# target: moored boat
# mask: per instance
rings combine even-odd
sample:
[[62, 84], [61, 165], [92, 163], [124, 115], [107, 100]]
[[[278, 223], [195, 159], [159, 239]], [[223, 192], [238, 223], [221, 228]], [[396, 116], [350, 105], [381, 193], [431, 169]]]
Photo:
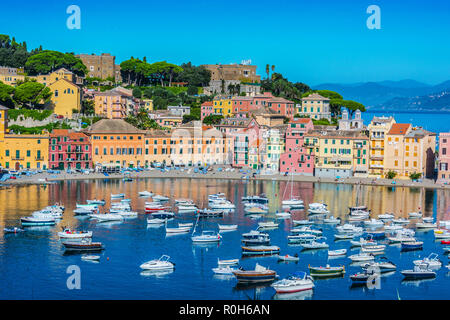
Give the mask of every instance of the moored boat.
[[92, 231], [81, 231], [73, 230], [70, 228], [63, 228], [63, 231], [59, 232], [58, 231], [58, 236], [62, 239], [76, 239], [91, 238], [92, 236]]
[[92, 242], [91, 239], [83, 238], [81, 241], [77, 242], [73, 242], [67, 241], [62, 243], [64, 246], [66, 251], [99, 251], [105, 249], [104, 245], [100, 242]]
[[307, 275], [305, 272], [297, 272], [284, 279], [275, 282], [271, 285], [275, 290], [276, 292], [281, 294], [284, 293], [291, 293], [303, 291], [310, 290], [314, 288], [314, 282], [312, 277]]
[[280, 251], [280, 247], [276, 246], [243, 246], [241, 247], [242, 251], [242, 255], [267, 255], [278, 254]]
[[321, 267], [313, 267], [309, 265], [308, 267], [310, 272], [310, 275], [314, 277], [326, 277], [343, 276], [345, 273], [345, 266], [342, 266], [332, 267], [329, 265], [324, 266], [326, 267], [319, 266]]
[[174, 269], [175, 264], [169, 261], [170, 257], [170, 256], [166, 255], [162, 255], [159, 259], [156, 259], [148, 261], [140, 265], [140, 268], [144, 270], [153, 270], [151, 271], [160, 270], [170, 270]]
[[257, 263], [254, 270], [243, 270], [242, 268], [233, 272], [238, 282], [243, 283], [251, 283], [268, 282], [273, 281], [276, 277], [276, 271], [266, 268], [258, 264]]

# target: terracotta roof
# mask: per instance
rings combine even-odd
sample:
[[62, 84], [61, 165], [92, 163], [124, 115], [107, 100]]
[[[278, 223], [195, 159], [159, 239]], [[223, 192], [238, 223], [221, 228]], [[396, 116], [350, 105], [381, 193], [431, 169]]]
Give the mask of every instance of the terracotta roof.
[[90, 134], [103, 133], [120, 133], [131, 134], [144, 133], [145, 131], [139, 129], [121, 119], [102, 119], [90, 126], [85, 132]]
[[310, 122], [311, 122], [313, 121], [309, 118], [298, 118], [293, 120], [292, 120], [288, 123], [295, 123], [306, 124]]
[[387, 134], [392, 135], [404, 135], [406, 134], [408, 129], [410, 128], [411, 124], [400, 123], [396, 123], [394, 124], [393, 124], [390, 130]]
[[202, 102], [201, 106], [213, 106], [213, 102], [211, 101], [207, 101], [203, 103]]
[[308, 96], [304, 98], [301, 99], [304, 100], [325, 100], [329, 101], [331, 99], [327, 98], [326, 98], [317, 93], [313, 93]]

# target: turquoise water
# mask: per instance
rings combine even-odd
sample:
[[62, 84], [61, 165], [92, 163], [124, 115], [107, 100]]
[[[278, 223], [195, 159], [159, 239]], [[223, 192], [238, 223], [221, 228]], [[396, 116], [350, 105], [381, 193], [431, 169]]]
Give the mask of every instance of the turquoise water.
[[411, 123], [415, 126], [421, 126], [425, 129], [429, 131], [437, 133], [450, 131], [450, 112], [440, 113], [400, 113], [378, 112], [368, 112], [361, 113], [365, 124], [368, 125], [374, 116], [394, 116], [397, 123]]
[[[396, 273], [382, 277], [380, 289], [369, 290], [363, 287], [352, 287], [349, 275], [360, 271], [360, 267], [351, 265], [348, 258], [327, 259], [327, 250], [303, 252], [299, 246], [288, 245], [286, 237], [291, 227], [290, 220], [280, 221], [279, 228], [269, 231], [272, 245], [280, 246], [282, 255], [299, 253], [299, 263], [278, 263], [276, 257], [254, 257], [241, 259], [240, 239], [242, 233], [255, 229], [259, 221], [244, 215], [241, 197], [265, 192], [269, 199], [270, 213], [266, 217], [273, 218], [273, 212], [280, 208], [281, 200], [290, 196], [290, 188], [285, 182], [269, 181], [242, 181], [195, 179], [142, 179], [132, 182], [124, 182], [120, 180], [100, 181], [67, 181], [43, 187], [29, 186], [0, 191], [0, 225], [18, 225], [18, 218], [60, 200], [66, 207], [63, 220], [55, 227], [29, 228], [26, 233], [14, 235], [0, 234], [0, 299], [215, 299], [303, 299], [397, 299], [397, 291], [402, 299], [449, 299], [450, 278], [446, 266], [448, 262], [440, 243], [434, 241], [433, 232], [418, 233], [416, 238], [425, 242], [423, 251], [401, 252], [399, 246], [389, 245], [385, 255], [399, 267]], [[416, 188], [367, 187], [318, 183], [295, 183], [292, 191], [307, 203], [325, 201], [334, 215], [346, 219], [349, 205], [366, 204], [372, 209], [373, 217], [384, 212], [394, 212], [397, 217], [407, 217], [407, 212], [422, 210], [425, 216], [433, 216], [439, 219], [450, 219], [450, 195], [448, 191]], [[189, 234], [166, 236], [163, 227], [147, 227], [144, 205], [145, 199], [137, 197], [137, 192], [147, 190], [169, 196], [172, 204], [175, 198], [192, 198], [200, 207], [206, 203], [208, 194], [222, 192], [237, 205], [236, 211], [221, 218], [211, 218], [199, 223], [197, 229], [217, 229], [217, 223], [239, 224], [238, 230], [224, 233], [222, 243], [207, 246], [193, 245]], [[217, 258], [224, 259], [240, 258], [242, 267], [253, 269], [256, 262], [274, 270], [282, 277], [297, 271], [306, 271], [309, 264], [316, 266], [344, 264], [348, 273], [342, 278], [315, 281], [315, 290], [281, 297], [268, 285], [240, 287], [234, 278], [215, 277], [211, 269], [217, 266]], [[115, 223], [99, 223], [72, 216], [76, 203], [95, 198], [106, 199], [108, 208], [110, 193], [121, 193], [132, 199], [132, 208], [140, 213], [138, 218]], [[99, 263], [82, 261], [80, 254], [66, 255], [56, 233], [65, 225], [93, 231], [93, 241], [100, 241], [106, 246]], [[411, 268], [413, 260], [427, 256], [432, 252], [438, 253], [443, 265], [435, 279], [418, 282], [404, 282], [400, 270]], [[175, 270], [169, 274], [151, 275], [142, 274], [139, 265], [149, 260], [158, 258], [166, 253], [176, 265]], [[347, 248], [352, 255], [359, 250], [351, 250], [349, 241], [334, 241], [334, 226], [316, 225], [323, 230], [331, 249]], [[68, 290], [66, 283], [69, 274], [65, 272], [70, 265], [79, 265], [81, 272], [81, 290]], [[178, 221], [195, 222], [193, 214], [176, 215]], [[294, 211], [292, 219], [303, 219], [307, 217], [304, 211]]]

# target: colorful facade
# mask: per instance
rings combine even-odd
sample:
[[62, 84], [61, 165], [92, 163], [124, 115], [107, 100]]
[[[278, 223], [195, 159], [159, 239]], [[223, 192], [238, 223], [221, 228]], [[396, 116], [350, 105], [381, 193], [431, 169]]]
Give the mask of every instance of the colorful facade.
[[376, 176], [380, 177], [384, 175], [385, 170], [384, 169], [385, 145], [386, 135], [390, 130], [395, 121], [394, 117], [374, 117], [371, 122], [368, 126], [369, 136], [369, 176]]
[[300, 115], [309, 117], [316, 120], [325, 119], [331, 122], [331, 115], [329, 103], [330, 99], [324, 97], [316, 93], [313, 93], [308, 96], [302, 99], [302, 104], [298, 106], [298, 112]]
[[73, 83], [65, 79], [59, 79], [49, 85], [48, 86], [52, 93], [51, 101], [54, 107], [54, 113], [66, 117], [71, 117], [75, 109], [78, 113], [81, 109], [81, 91], [80, 87]]
[[439, 133], [439, 154], [438, 175], [437, 180], [439, 183], [443, 183], [450, 184], [450, 133], [449, 132], [445, 133]]
[[219, 98], [213, 100], [213, 106], [214, 114], [219, 114], [225, 117], [229, 117], [232, 116], [233, 112], [233, 102], [231, 98]]
[[64, 170], [73, 169], [88, 169], [92, 168], [92, 155], [91, 144], [89, 136], [82, 132], [76, 132], [65, 129], [56, 129], [50, 134], [49, 149], [49, 169], [56, 169]]
[[287, 172], [297, 174], [312, 176], [314, 173], [314, 154], [308, 153], [308, 149], [304, 146], [304, 137], [307, 132], [314, 129], [314, 126], [310, 118], [298, 118], [288, 123], [285, 136], [285, 149], [280, 158], [280, 172], [283, 173]]
[[90, 136], [92, 147], [92, 160], [94, 166], [100, 166], [110, 164], [120, 165], [122, 167], [144, 167], [144, 139], [145, 131], [140, 130], [120, 119], [102, 119], [94, 124], [84, 132]]
[[212, 101], [207, 101], [201, 104], [201, 120], [203, 121], [204, 118], [210, 115], [214, 114], [213, 103]]
[[7, 169], [19, 170], [24, 169], [40, 169], [44, 170], [48, 168], [48, 156], [49, 134], [12, 134], [8, 132], [8, 127], [7, 123], [8, 119], [8, 108], [0, 105], [0, 167]]

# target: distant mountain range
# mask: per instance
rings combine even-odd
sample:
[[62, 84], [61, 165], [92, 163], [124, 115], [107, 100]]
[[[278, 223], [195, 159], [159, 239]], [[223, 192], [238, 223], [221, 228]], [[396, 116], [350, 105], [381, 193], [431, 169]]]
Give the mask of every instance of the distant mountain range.
[[325, 83], [313, 87], [313, 89], [325, 89], [335, 91], [341, 94], [345, 99], [354, 100], [362, 103], [366, 106], [368, 110], [392, 110], [399, 111], [403, 110], [414, 111], [445, 111], [450, 110], [450, 80], [436, 85], [430, 85], [413, 80], [407, 79], [408, 80], [392, 81], [370, 82], [347, 84]]

